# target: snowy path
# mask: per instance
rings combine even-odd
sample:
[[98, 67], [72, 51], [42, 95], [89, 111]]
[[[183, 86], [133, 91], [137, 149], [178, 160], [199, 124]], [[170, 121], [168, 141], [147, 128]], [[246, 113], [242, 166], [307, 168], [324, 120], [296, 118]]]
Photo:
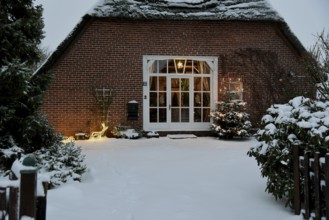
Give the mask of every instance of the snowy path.
[[301, 219], [301, 216], [295, 216], [280, 203], [275, 201], [273, 197], [264, 192], [265, 186], [265, 180], [260, 177], [260, 173], [254, 159], [248, 157], [246, 153], [253, 144], [253, 140], [245, 141], [223, 141], [208, 137], [203, 138], [174, 140], [168, 138], [131, 140], [113, 139], [108, 139], [101, 142], [80, 141], [76, 144], [83, 147], [83, 151], [87, 156], [86, 161], [89, 169], [82, 183], [69, 183], [55, 190], [48, 191], [48, 220], [137, 220], [214, 220], [223, 219], [238, 220], [242, 219], [263, 220], [288, 220]]

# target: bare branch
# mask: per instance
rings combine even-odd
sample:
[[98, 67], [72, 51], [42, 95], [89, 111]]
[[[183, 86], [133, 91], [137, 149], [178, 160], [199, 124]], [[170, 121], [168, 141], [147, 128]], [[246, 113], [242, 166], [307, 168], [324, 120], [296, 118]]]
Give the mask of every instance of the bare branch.
[[322, 100], [329, 100], [329, 85], [328, 81], [329, 67], [329, 33], [325, 34], [325, 31], [323, 31], [317, 35], [317, 40], [315, 44], [310, 48], [309, 53], [305, 55], [304, 60], [304, 66], [306, 71], [318, 84], [318, 97]]

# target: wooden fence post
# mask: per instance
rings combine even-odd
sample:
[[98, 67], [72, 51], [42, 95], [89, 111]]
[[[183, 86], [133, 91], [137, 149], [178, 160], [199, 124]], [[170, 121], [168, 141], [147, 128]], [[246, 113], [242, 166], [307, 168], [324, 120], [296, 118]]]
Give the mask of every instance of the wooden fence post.
[[300, 187], [300, 177], [299, 158], [299, 145], [293, 145], [293, 164], [294, 182], [294, 211], [295, 215], [300, 215], [301, 208], [301, 204]]
[[321, 211], [320, 213], [321, 208], [320, 195], [321, 191], [320, 184], [320, 153], [318, 152], [316, 152], [314, 156], [314, 162], [313, 166], [314, 176], [314, 201], [315, 199], [314, 204], [315, 220], [320, 220], [321, 218]]
[[19, 219], [23, 216], [27, 216], [33, 218], [35, 218], [36, 214], [36, 200], [37, 190], [36, 192], [37, 184], [37, 170], [32, 168], [31, 169], [25, 170], [20, 170], [21, 174], [20, 193], [20, 208]]
[[42, 185], [43, 185], [44, 193], [44, 197], [38, 197], [37, 200], [37, 207], [36, 220], [46, 220], [46, 215], [47, 199], [47, 194], [48, 186], [48, 182], [43, 182]]
[[8, 212], [9, 220], [18, 220], [18, 193], [19, 191], [17, 187], [10, 187], [9, 204], [10, 204]]
[[6, 194], [6, 188], [0, 188], [0, 220], [5, 220], [5, 217], [7, 209]]
[[329, 219], [329, 154], [327, 153], [325, 157], [325, 167], [324, 171], [325, 173], [325, 196], [326, 206], [325, 204], [326, 210], [326, 219]]
[[311, 197], [310, 196], [310, 184], [309, 161], [309, 157], [310, 153], [309, 152], [305, 152], [304, 157], [304, 193], [304, 211], [305, 209], [304, 217], [305, 219], [309, 219], [310, 217], [310, 201]]

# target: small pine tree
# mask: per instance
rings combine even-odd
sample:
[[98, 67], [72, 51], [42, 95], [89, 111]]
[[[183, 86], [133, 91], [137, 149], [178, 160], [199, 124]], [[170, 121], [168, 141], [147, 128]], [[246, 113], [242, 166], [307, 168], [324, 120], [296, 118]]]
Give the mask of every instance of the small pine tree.
[[217, 102], [217, 109], [211, 113], [210, 117], [212, 118], [213, 122], [211, 126], [211, 130], [217, 135], [221, 138], [226, 138], [230, 139], [236, 136], [242, 137], [246, 137], [250, 136], [251, 123], [249, 120], [249, 115], [245, 111], [245, 102]]

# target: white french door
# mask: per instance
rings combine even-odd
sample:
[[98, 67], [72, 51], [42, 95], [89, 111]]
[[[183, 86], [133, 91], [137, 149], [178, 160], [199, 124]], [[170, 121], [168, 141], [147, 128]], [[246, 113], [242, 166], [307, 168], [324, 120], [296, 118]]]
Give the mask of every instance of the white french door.
[[215, 105], [217, 98], [217, 58], [182, 58], [164, 57], [144, 56], [143, 93], [144, 100], [143, 103], [143, 122], [144, 130], [172, 131], [191, 130], [209, 130], [210, 126], [210, 120], [209, 115], [211, 110]]

